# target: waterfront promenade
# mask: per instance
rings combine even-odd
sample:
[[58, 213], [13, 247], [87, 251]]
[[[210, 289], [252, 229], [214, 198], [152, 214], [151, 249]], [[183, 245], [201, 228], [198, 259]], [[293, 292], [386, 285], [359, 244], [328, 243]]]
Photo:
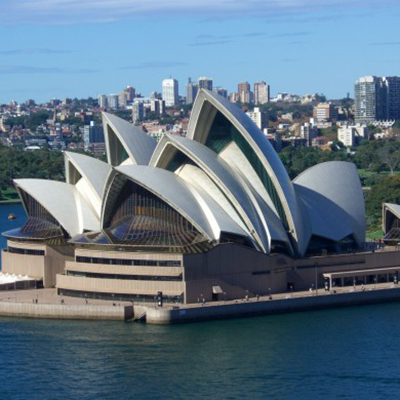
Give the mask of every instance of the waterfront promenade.
[[246, 317], [258, 315], [284, 313], [328, 308], [396, 301], [400, 301], [400, 287], [390, 282], [363, 286], [339, 287], [329, 291], [322, 289], [309, 291], [280, 293], [269, 296], [254, 297], [227, 301], [223, 300], [214, 302], [190, 304], [166, 304], [162, 307], [157, 307], [155, 303], [138, 303], [100, 300], [70, 297], [58, 296], [55, 289], [42, 289], [7, 291], [0, 293], [0, 315], [7, 316], [60, 319], [127, 320], [138, 319], [145, 316], [146, 321], [151, 324], [166, 324], [239, 317]]

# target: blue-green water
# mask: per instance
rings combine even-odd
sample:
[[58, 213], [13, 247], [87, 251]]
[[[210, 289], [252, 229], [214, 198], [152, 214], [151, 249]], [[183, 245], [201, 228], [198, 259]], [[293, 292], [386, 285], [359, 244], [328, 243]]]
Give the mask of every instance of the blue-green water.
[[293, 399], [342, 398], [379, 399], [398, 398], [400, 393], [398, 335], [400, 331], [399, 304], [384, 305], [316, 312], [165, 327], [128, 323], [84, 322], [11, 319], [0, 319], [0, 395], [2, 399], [265, 399]]
[[[0, 205], [0, 234], [3, 232], [22, 226], [26, 220], [26, 215], [23, 208], [22, 204], [8, 204], [6, 205]], [[0, 249], [6, 247], [6, 239], [0, 235]], [[17, 216], [17, 219], [13, 220], [8, 220], [8, 214], [13, 214]], [[0, 270], [1, 268], [1, 257], [0, 259]]]
[[[302, 399], [337, 398], [388, 399], [400, 397], [400, 369], [398, 335], [400, 331], [400, 302], [392, 304], [244, 319], [163, 327], [132, 323], [61, 321], [0, 318], [0, 399], [208, 399]], [[2, 228], [5, 217], [0, 207]]]

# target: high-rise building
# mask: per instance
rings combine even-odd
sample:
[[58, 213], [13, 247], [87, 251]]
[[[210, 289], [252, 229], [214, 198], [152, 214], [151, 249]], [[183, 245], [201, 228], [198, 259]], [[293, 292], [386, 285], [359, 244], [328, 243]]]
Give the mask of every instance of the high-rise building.
[[226, 89], [222, 87], [215, 87], [214, 86], [213, 91], [221, 96], [226, 98], [228, 97], [228, 93], [227, 89]]
[[162, 85], [162, 94], [163, 100], [164, 100], [167, 107], [169, 107], [177, 105], [179, 100], [179, 85], [177, 80], [175, 79], [170, 78], [168, 79], [164, 79]]
[[127, 86], [125, 90], [124, 90], [127, 94], [127, 100], [128, 102], [132, 102], [134, 99], [136, 95], [136, 91], [135, 88], [131, 87], [132, 86]]
[[252, 101], [252, 94], [250, 85], [248, 82], [238, 83], [238, 89], [239, 101], [242, 103], [251, 103]]
[[301, 138], [306, 140], [306, 146], [308, 147], [312, 146], [312, 142], [318, 135], [318, 127], [314, 126], [309, 123], [305, 123], [301, 125], [300, 130], [300, 136]]
[[106, 109], [108, 105], [107, 102], [107, 96], [105, 95], [99, 95], [98, 98], [98, 103], [100, 108], [105, 109]]
[[107, 96], [107, 103], [108, 107], [114, 110], [118, 109], [119, 105], [119, 95], [115, 94], [116, 95], [111, 95]]
[[230, 102], [235, 103], [237, 103], [239, 101], [239, 97], [238, 93], [234, 92], [232, 92], [231, 94], [230, 92], [229, 98]]
[[132, 117], [133, 123], [135, 123], [144, 119], [145, 113], [144, 105], [142, 101], [135, 101], [132, 105]]
[[267, 83], [263, 81], [259, 81], [259, 82], [254, 83], [254, 101], [256, 105], [260, 105], [268, 103], [270, 100], [270, 87]]
[[204, 77], [200, 77], [198, 80], [198, 85], [199, 89], [206, 89], [212, 91], [213, 87], [213, 79], [211, 78]]
[[165, 113], [165, 101], [163, 100], [156, 99], [152, 99], [150, 105], [150, 110], [155, 113], [161, 115]]
[[372, 76], [361, 77], [356, 83], [355, 86], [355, 123], [367, 124], [376, 120], [380, 118], [377, 114], [377, 109], [379, 86], [379, 78]]
[[189, 78], [186, 88], [186, 104], [190, 105], [191, 104], [194, 102], [198, 92], [199, 86], [197, 83], [191, 81], [191, 78]]
[[162, 99], [162, 95], [156, 91], [154, 91], [150, 93], [150, 99]]
[[400, 77], [384, 77], [366, 76], [359, 79], [355, 85], [355, 122], [359, 124], [368, 124], [376, 121], [400, 119]]
[[84, 132], [83, 136], [84, 142], [84, 150], [88, 152], [99, 153], [105, 153], [105, 144], [104, 133], [102, 125], [96, 125], [94, 121], [90, 121], [90, 125], [84, 125]]
[[129, 94], [124, 90], [125, 91], [120, 92], [118, 101], [119, 107], [125, 108], [127, 106]]
[[400, 119], [400, 77], [386, 77], [382, 78], [386, 91], [386, 101], [387, 101], [386, 118], [384, 119], [391, 120], [395, 120]]

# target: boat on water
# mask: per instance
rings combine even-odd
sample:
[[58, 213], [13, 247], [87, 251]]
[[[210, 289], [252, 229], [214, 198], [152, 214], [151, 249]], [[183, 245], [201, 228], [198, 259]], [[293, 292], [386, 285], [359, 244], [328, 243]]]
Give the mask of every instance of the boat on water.
[[16, 215], [11, 213], [11, 214], [8, 215], [8, 220], [13, 220], [17, 218]]

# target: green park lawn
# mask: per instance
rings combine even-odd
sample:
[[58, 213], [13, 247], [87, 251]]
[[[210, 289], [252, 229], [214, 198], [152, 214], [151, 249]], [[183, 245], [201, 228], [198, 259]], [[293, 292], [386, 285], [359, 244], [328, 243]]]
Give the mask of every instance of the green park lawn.
[[4, 190], [1, 190], [0, 195], [0, 201], [18, 201], [19, 199], [18, 193], [17, 192], [15, 188], [11, 188], [11, 187]]

